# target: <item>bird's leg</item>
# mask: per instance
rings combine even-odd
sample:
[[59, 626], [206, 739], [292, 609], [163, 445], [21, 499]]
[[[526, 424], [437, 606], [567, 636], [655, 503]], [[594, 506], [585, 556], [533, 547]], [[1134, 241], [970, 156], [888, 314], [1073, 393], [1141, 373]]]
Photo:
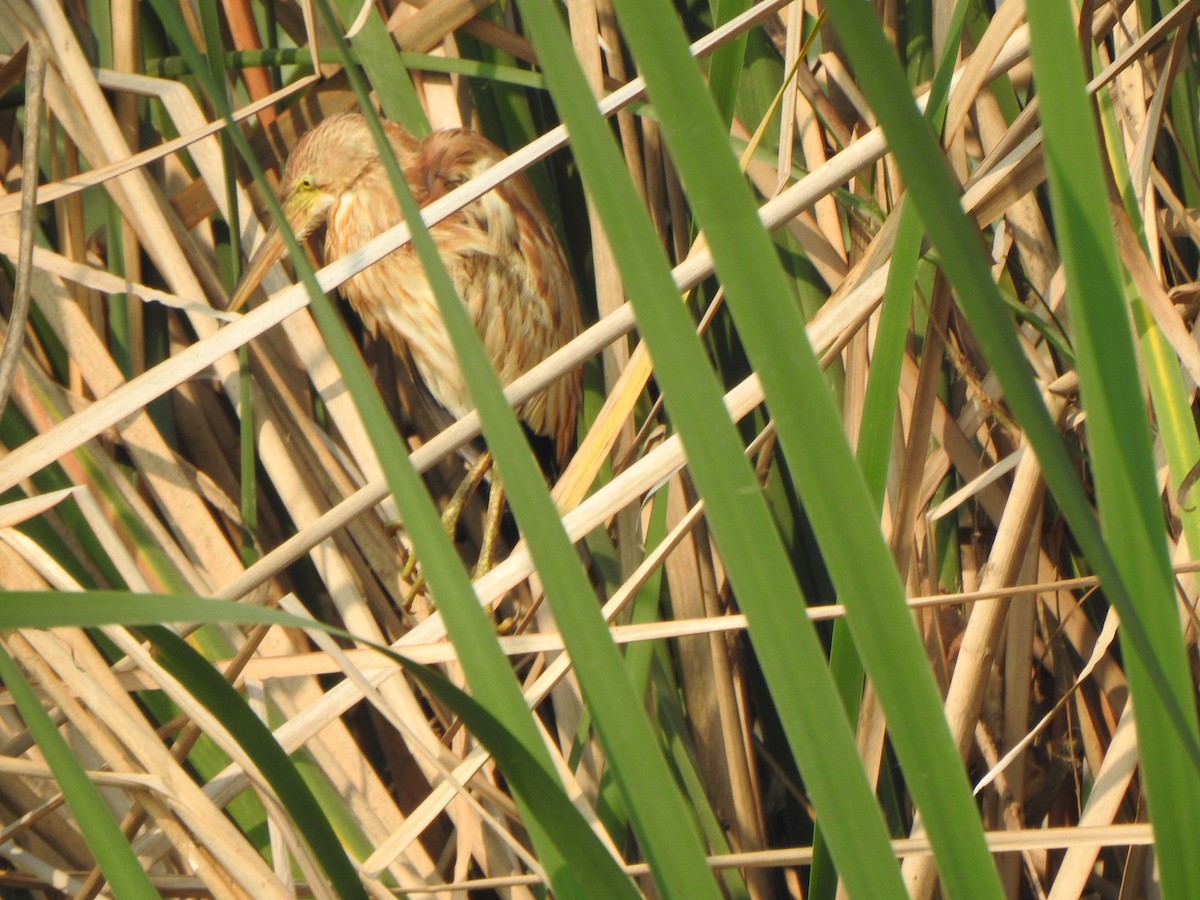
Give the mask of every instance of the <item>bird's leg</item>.
[[447, 533], [453, 541], [461, 515], [466, 505], [475, 494], [487, 473], [493, 468], [493, 458], [490, 451], [485, 450], [472, 466], [443, 511], [442, 521]]
[[[465, 476], [442, 513], [442, 525], [453, 543], [459, 520], [463, 510], [476, 491], [493, 464], [493, 458], [489, 451], [484, 451]], [[405, 563], [400, 574], [406, 580], [412, 578], [417, 567], [416, 553], [411, 553]], [[418, 574], [405, 602], [406, 608], [424, 586], [424, 577]], [[488, 523], [492, 520], [491, 503], [489, 499]], [[494, 551], [495, 533], [491, 537], [492, 548]], [[485, 533], [484, 537], [485, 547], [489, 536]], [[496, 516], [496, 530], [499, 525], [499, 516]]]
[[488, 572], [493, 565], [495, 549], [505, 505], [505, 493], [501, 479], [497, 476], [493, 478], [481, 543], [480, 553], [472, 577], [473, 581]]

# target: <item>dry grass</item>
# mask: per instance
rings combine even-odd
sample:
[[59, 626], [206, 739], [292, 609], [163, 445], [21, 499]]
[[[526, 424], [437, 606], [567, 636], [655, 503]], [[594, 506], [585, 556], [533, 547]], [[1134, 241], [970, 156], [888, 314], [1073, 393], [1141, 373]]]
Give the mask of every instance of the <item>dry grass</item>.
[[[307, 307], [307, 296], [275, 270], [268, 301], [226, 323], [223, 237], [212, 216], [226, 213], [225, 165], [209, 112], [181, 82], [135, 74], [134, 8], [113, 3], [112, 68], [100, 70], [57, 3], [8, 0], [0, 17], [0, 40], [14, 51], [35, 36], [49, 38], [39, 240], [31, 261], [31, 325], [6, 337], [21, 343], [4, 422], [0, 482], [8, 499], [46, 497], [45, 504], [6, 507], [0, 543], [0, 588], [67, 591], [108, 586], [275, 604], [334, 623], [461, 679], [439, 615], [420, 599], [410, 611], [381, 470]], [[1148, 896], [1153, 872], [1125, 675], [1112, 645], [1116, 619], [1079, 574], [1070, 541], [1001, 398], [944, 282], [924, 267], [905, 359], [883, 529], [907, 586], [952, 726], [979, 792], [980, 811], [1009, 897]], [[585, 359], [596, 388], [576, 457], [554, 490], [569, 534], [591, 550], [606, 616], [615, 623], [647, 582], [661, 592], [661, 621], [613, 624], [615, 641], [655, 643], [658, 704], [671, 695], [687, 719], [682, 743], [734, 856], [714, 861], [741, 871], [726, 887], [756, 897], [798, 895], [806, 884], [812, 828], [804, 795], [770, 717], [722, 566], [686, 475], [686, 457], [652, 400], [649, 357], [626, 336], [634, 325], [605, 242], [586, 243], [586, 212], [564, 209], [574, 264], [589, 277], [593, 328], [512, 392], [525, 393]], [[269, 725], [348, 826], [343, 836], [375, 896], [400, 888], [449, 896], [447, 885], [487, 884], [511, 896], [531, 895], [536, 874], [502, 776], [453, 716], [378, 655], [280, 628], [205, 627], [194, 639]], [[128, 629], [11, 630], [3, 636], [165, 896], [328, 896], [318, 866], [241, 746]], [[830, 50], [804, 64], [781, 98], [791, 140], [759, 147], [746, 172], [763, 197], [762, 218], [808, 260], [823, 296], [807, 334], [838, 380], [848, 433], [857, 435], [894, 230], [885, 223], [901, 192], [883, 140], [838, 57]], [[1009, 0], [962, 60], [943, 142], [967, 209], [986, 230], [997, 278], [1027, 311], [1020, 333], [1070, 443], [1081, 428], [1071, 376], [1045, 342], [1064, 299], [1054, 233], [1035, 192], [1044, 180], [1035, 113], [1008, 120], [987, 84], [1000, 75], [1020, 88], [1028, 77], [1022, 14]], [[1173, 39], [1192, 28], [1190, 3], [1149, 35], [1130, 4], [1103, 4], [1084, 27], [1103, 42], [1095, 89], [1108, 95], [1151, 245], [1144, 272], [1162, 299], [1151, 311], [1195, 379], [1189, 292], [1197, 235], [1194, 176], [1162, 162], [1182, 123], [1161, 100], [1191, 52]], [[102, 892], [92, 854], [6, 692], [0, 696], [0, 884], [46, 896]], [[579, 804], [594, 814], [605, 766], [599, 745], [578, 727], [583, 710], [568, 658], [540, 613], [523, 634], [501, 637]], [[651, 119], [627, 111], [615, 114], [626, 157], [654, 217], [681, 290], [710, 286], [711, 259], [687, 231], [686, 203]], [[438, 1], [399, 8], [389, 22], [400, 47], [454, 58], [457, 34], [527, 57], [523, 36], [473, 15], [485, 3]], [[298, 83], [304, 102], [244, 123], [264, 164], [273, 168], [312, 119], [349, 106], [353, 97], [335, 77]], [[578, 56], [600, 94], [628, 78], [605, 0], [569, 3]], [[17, 260], [26, 120], [0, 111], [1, 253]], [[868, 688], [857, 723], [861, 754], [906, 831], [912, 815], [888, 758], [884, 722]], [[535, 603], [539, 588], [528, 554], [519, 546], [475, 585], [481, 602]], [[476, 125], [463, 77], [422, 71], [414, 81], [431, 122]], [[792, 511], [769, 429], [750, 448], [805, 567], [813, 551]], [[249, 397], [258, 475], [253, 546], [245, 543], [238, 414]], [[757, 27], [790, 65], [810, 0], [773, 11]], [[471, 416], [442, 435], [413, 435], [413, 464], [430, 470], [478, 430]], [[731, 414], [761, 430], [761, 388], [727, 364]], [[477, 192], [566, 144], [560, 128], [478, 180]], [[1164, 468], [1161, 475], [1178, 570], [1191, 571], [1178, 499]], [[243, 183], [235, 191], [247, 253], [258, 237], [260, 197]], [[917, 836], [896, 843], [915, 885], [929, 861]], [[1179, 576], [1186, 635], [1195, 660], [1194, 578]], [[308, 44], [298, 6], [278, 12], [296, 45]], [[329, 286], [363, 263], [346, 259], [321, 275]], [[26, 78], [21, 59], [0, 71], [6, 90]], [[242, 395], [237, 349], [249, 348], [249, 395]], [[270, 84], [246, 77], [251, 100], [262, 101]], [[230, 48], [247, 48], [245, 32], [230, 22]], [[760, 122], [736, 120], [733, 135], [743, 141]], [[643, 537], [658, 528], [668, 536], [647, 553]], [[714, 349], [730, 335], [717, 309]], [[830, 620], [840, 608], [813, 605], [810, 616]], [[7, 286], [0, 304], [8, 321], [16, 299]], [[610, 93], [607, 112], [637, 96]]]

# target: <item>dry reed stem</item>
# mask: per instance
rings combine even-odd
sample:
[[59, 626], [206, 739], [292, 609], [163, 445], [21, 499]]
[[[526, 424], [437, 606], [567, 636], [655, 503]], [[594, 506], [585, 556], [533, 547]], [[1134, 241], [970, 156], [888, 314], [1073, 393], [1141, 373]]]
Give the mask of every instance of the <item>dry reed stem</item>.
[[[213, 237], [205, 222], [187, 233], [147, 163], [188, 145], [212, 204], [224, 212], [223, 163], [210, 125], [187, 89], [159, 78], [92, 70], [55, 5], [13, 2], [3, 35], [45, 30], [58, 48], [46, 101], [94, 171], [37, 189], [42, 203], [103, 183], [168, 284], [167, 290], [127, 282], [68, 252], [35, 249], [35, 297], [92, 397], [71, 396], [46, 377], [38, 345], [23, 353], [12, 400], [42, 433], [0, 460], [0, 487], [22, 486], [55, 459], [71, 474], [74, 501], [124, 581], [140, 591], [175, 581], [226, 599], [287, 593], [286, 566], [310, 554], [332, 609], [351, 631], [380, 641], [393, 638], [402, 621], [380, 613], [402, 593], [388, 536], [373, 509], [386, 495], [376, 462], [305, 307], [304, 291], [275, 276], [268, 302], [227, 325], [210, 304], [224, 300], [211, 260]], [[885, 513], [899, 559], [912, 567], [913, 606], [924, 608], [933, 664], [970, 686], [971, 702], [951, 717], [965, 751], [975, 739], [1004, 766], [1033, 755], [1039, 733], [1061, 740], [1063, 711], [1096, 709], [1079, 727], [1095, 787], [1074, 829], [1021, 828], [988, 837], [994, 848], [1025, 851], [1024, 866], [1006, 870], [1010, 890], [1022, 876], [1055, 897], [1077, 896], [1104, 846], [1148, 842], [1146, 826], [1111, 826], [1131, 795], [1136, 752], [1121, 671], [1070, 596], [1085, 580], [1056, 580], [1058, 548], [1038, 496], [1008, 485], [1009, 466], [1022, 484], [1035, 463], [1017, 455], [990, 378], [973, 354], [970, 337], [951, 313], [904, 362], [901, 404], [910, 461]], [[284, 719], [275, 736], [289, 753], [304, 747], [346, 802], [375, 850], [361, 865], [369, 878], [391, 873], [405, 888], [433, 887], [452, 869], [461, 887], [472, 862], [495, 874], [536, 870], [520, 853], [485, 753], [461, 736], [445, 747], [442, 727], [394, 667], [363, 651], [344, 651], [313, 635], [322, 652], [273, 631], [238, 679]], [[288, 873], [269, 870], [221, 811], [250, 780], [267, 804], [277, 848], [288, 848], [310, 880], [316, 869], [235, 741], [125, 633], [109, 631], [137, 666], [114, 673], [81, 633], [20, 635], [8, 640], [92, 758], [97, 781], [126, 808], [144, 803], [155, 826], [134, 842], [148, 862], [182, 849], [196, 860], [194, 885], [219, 893], [241, 890], [283, 896]], [[636, 507], [687, 464], [676, 438], [661, 442], [585, 500], [606, 458], [625, 458], [633, 439], [631, 416], [651, 373], [645, 352], [620, 350], [633, 323], [606, 264], [597, 266], [603, 320], [508, 392], [515, 402], [596, 353], [607, 353], [606, 403], [555, 493], [573, 540], [618, 518], [623, 577], [604, 607], [611, 621], [659, 566], [667, 565], [673, 600], [698, 599], [680, 622], [613, 627], [614, 641], [691, 638], [702, 651], [685, 685], [697, 697], [711, 684], [725, 685], [706, 727], [695, 721], [706, 765], [735, 773], [737, 789], [709, 776], [710, 793], [749, 847], [760, 847], [759, 798], [726, 635], [744, 628], [742, 616], [715, 614], [724, 576], [702, 532], [684, 555], [669, 553], [696, 526], [701, 508], [677, 502], [671, 535], [653, 554], [638, 551]], [[786, 227], [828, 283], [833, 295], [808, 328], [808, 340], [831, 362], [844, 357], [850, 389], [863, 387], [870, 362], [868, 325], [887, 276], [891, 234], [886, 226], [847, 256], [836, 192], [872, 165], [887, 169], [886, 146], [836, 56], [825, 55], [819, 77], [803, 66], [783, 105], [810, 174], [785, 187], [793, 147], [781, 146], [776, 166], [754, 163], [748, 175], [766, 197], [761, 216], [768, 228]], [[960, 66], [948, 116], [955, 160], [987, 155], [964, 187], [963, 204], [984, 226], [999, 221], [994, 247], [997, 275], [1012, 260], [1054, 309], [1063, 295], [1052, 240], [1030, 191], [1044, 180], [1034, 108], [1007, 128], [984, 83], [1022, 63], [1028, 43], [1017, 2], [1002, 4], [977, 48]], [[144, 410], [179, 387], [237, 403], [235, 351], [254, 342], [253, 400], [262, 467], [296, 533], [248, 568], [235, 555], [236, 477], [219, 479], [179, 458]], [[1185, 226], [1191, 216], [1151, 160], [1185, 29], [1200, 3], [1190, 0], [1140, 35], [1131, 9], [1114, 35], [1116, 58], [1092, 83], [1093, 91], [1114, 83], [1133, 182], [1151, 236], [1166, 205]], [[168, 305], [186, 314], [192, 332], [168, 359], [128, 382], [63, 282]], [[618, 114], [626, 157], [677, 260], [676, 281], [683, 292], [712, 275], [711, 259], [666, 223], [681, 220], [683, 199], [652, 125], [621, 112], [642, 90], [636, 82], [602, 98], [604, 111]], [[175, 763], [128, 692], [162, 689], [236, 761], [200, 787]], [[56, 860], [37, 842], [57, 817], [42, 768], [16, 755], [0, 762], [22, 783], [5, 794], [10, 803], [43, 803], [42, 823], [10, 834], [6, 855], [31, 872], [83, 886], [69, 871], [87, 858], [78, 840]], [[1170, 261], [1146, 255], [1120, 213], [1121, 254], [1141, 294], [1193, 377], [1200, 381], [1200, 354], [1164, 286]], [[422, 793], [402, 812], [345, 717], [363, 700], [415, 751], [409, 774]], [[981, 593], [938, 596], [932, 533], [950, 514], [1001, 526], [994, 538], [962, 536], [962, 557], [984, 563]], [[501, 28], [470, 19], [482, 1], [438, 0], [391, 24], [405, 46], [440, 46], [455, 27], [496, 37]], [[572, 2], [571, 21], [596, 89], [624, 75], [606, 2]], [[100, 89], [159, 99], [184, 138], [134, 153]], [[427, 223], [442, 218], [566, 143], [558, 128], [424, 212]], [[513, 658], [545, 653], [525, 692], [535, 708], [569, 677], [570, 663], [554, 633], [501, 638]], [[392, 642], [407, 655], [456, 670], [454, 651], [436, 614]], [[594, 818], [588, 773], [568, 771], [562, 748], [570, 748], [568, 693], [554, 698], [561, 729], [547, 741], [581, 811]], [[475, 586], [481, 603], [491, 603], [534, 573], [520, 546]], [[327, 290], [408, 239], [403, 224], [318, 276]], [[51, 584], [67, 585], [38, 548], [4, 531], [5, 586], [27, 562]], [[426, 470], [479, 432], [472, 415], [415, 450], [413, 463]], [[1028, 800], [1029, 769], [997, 771], [1009, 796], [989, 795], [985, 808], [1011, 826], [1022, 825], [1001, 802]], [[1002, 654], [993, 653], [1004, 602], [977, 603], [963, 629], [948, 604], [1021, 593]], [[132, 509], [162, 548], [162, 562], [149, 562], [111, 522]], [[449, 80], [423, 77], [423, 98], [439, 121], [461, 117]], [[716, 861], [741, 868], [804, 865], [804, 852], [763, 852]], [[730, 414], [739, 419], [762, 403], [756, 378], [729, 392]], [[802, 20], [796, 4], [777, 18], [785, 56], [796, 53]], [[112, 459], [114, 428], [147, 492], [132, 490]], [[0, 511], [10, 521], [54, 508], [65, 495], [51, 494]], [[1027, 547], [1038, 584], [998, 573], [1006, 553], [1016, 566]], [[1055, 669], [1057, 706], [1038, 700], [1031, 672]], [[933, 396], [933, 374], [945, 369], [938, 343], [945, 344], [955, 397]], [[238, 190], [246, 250], [258, 235], [251, 197]], [[1022, 332], [1044, 380], [1056, 379], [1033, 327]], [[910, 869], [930, 871], [921, 841], [896, 842]], [[999, 684], [1014, 699], [1004, 719], [992, 718], [986, 700]], [[314, 391], [327, 410], [332, 441], [306, 408]], [[1105, 6], [1091, 27], [1104, 35], [1120, 16]], [[451, 868], [440, 870], [432, 846], [451, 842]], [[14, 755], [28, 746], [19, 730], [4, 733]], [[1051, 880], [1046, 853], [1069, 845]], [[945, 500], [935, 494], [951, 476], [964, 487]], [[0, 253], [17, 254], [16, 231], [0, 237]], [[834, 107], [830, 86], [843, 89], [851, 105]], [[1152, 67], [1149, 50], [1177, 33]], [[733, 34], [737, 25], [701, 42], [709, 48]], [[755, 7], [747, 21], [775, 12], [772, 3]], [[768, 882], [753, 876], [750, 890], [764, 897]], [[1036, 824], [1066, 821], [1054, 807]], [[829, 606], [809, 611], [815, 619], [840, 613]], [[734, 134], [748, 134], [756, 123], [734, 122]], [[860, 415], [850, 390], [847, 419]], [[20, 207], [0, 197], [0, 215]], [[454, 836], [429, 826], [449, 821]], [[341, 676], [331, 688], [316, 676]]]

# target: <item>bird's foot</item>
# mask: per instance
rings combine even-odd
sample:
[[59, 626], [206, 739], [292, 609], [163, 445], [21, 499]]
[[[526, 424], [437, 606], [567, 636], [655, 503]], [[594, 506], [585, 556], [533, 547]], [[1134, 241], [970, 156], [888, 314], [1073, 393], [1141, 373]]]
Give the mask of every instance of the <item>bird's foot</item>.
[[[485, 451], [471, 468], [450, 499], [442, 514], [441, 520], [444, 529], [452, 543], [455, 539], [459, 520], [465, 507], [479, 487], [492, 465], [491, 453]], [[483, 541], [479, 557], [472, 576], [473, 580], [488, 571], [493, 563], [496, 539], [503, 507], [503, 492], [496, 484], [490, 497]], [[404, 611], [410, 611], [414, 600], [423, 593], [428, 597], [427, 586], [414, 550], [410, 551], [400, 571], [401, 579], [412, 584], [403, 602]], [[388, 527], [395, 532], [401, 527], [401, 523], [393, 521]]]
[[[402, 580], [411, 584], [401, 604], [405, 612], [411, 613], [415, 602], [422, 597], [427, 605], [427, 614], [437, 610], [437, 606], [429, 591], [415, 554], [410, 551], [400, 572]], [[496, 633], [501, 636], [508, 636], [516, 633], [521, 616], [511, 614], [500, 617], [497, 607], [488, 607]], [[471, 577], [473, 583], [493, 567], [494, 539], [485, 543]]]
[[393, 520], [386, 523], [385, 527], [389, 533], [395, 537], [400, 547], [400, 552], [403, 557], [403, 561], [398, 574], [401, 582], [408, 585], [402, 600], [401, 605], [405, 612], [411, 612], [414, 601], [423, 593], [427, 593], [427, 585], [423, 575], [420, 570], [419, 560], [414, 549], [401, 539], [400, 534], [404, 529], [402, 520]]
[[488, 500], [488, 504], [479, 555], [472, 574], [472, 581], [477, 580], [493, 568], [497, 540], [499, 534], [505, 501], [505, 493], [502, 482], [498, 479], [494, 479]]
[[405, 612], [412, 612], [413, 605], [417, 598], [424, 594], [429, 603], [431, 609], [436, 608], [427, 589], [427, 584], [418, 562], [415, 552], [410, 552], [407, 557], [400, 573], [400, 577], [404, 582], [408, 582], [410, 586], [403, 599], [402, 606]]

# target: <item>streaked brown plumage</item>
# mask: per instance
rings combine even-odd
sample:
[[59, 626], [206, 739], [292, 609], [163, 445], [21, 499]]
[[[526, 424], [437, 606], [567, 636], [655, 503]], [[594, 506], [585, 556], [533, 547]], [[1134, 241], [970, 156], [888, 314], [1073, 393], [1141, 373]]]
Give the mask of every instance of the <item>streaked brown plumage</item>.
[[[432, 228], [431, 235], [503, 384], [510, 382], [573, 338], [580, 330], [579, 306], [564, 256], [528, 179], [519, 174]], [[334, 262], [403, 218], [364, 118], [349, 112], [328, 118], [299, 140], [287, 163], [282, 184], [283, 209], [295, 234], [302, 237], [325, 224], [325, 262]], [[340, 289], [367, 326], [384, 336], [400, 356], [408, 351], [433, 398], [456, 418], [473, 408], [435, 301], [415, 251], [407, 245], [347, 281]], [[392, 122], [384, 123], [394, 151], [419, 205], [424, 206], [495, 164], [505, 154], [487, 139], [467, 130], [438, 131], [419, 141]], [[578, 370], [526, 401], [517, 411], [534, 432], [552, 439], [560, 464], [572, 447], [580, 390]], [[282, 251], [278, 237], [266, 240], [245, 278], [264, 273]]]
[[[563, 253], [527, 178], [519, 174], [432, 228], [432, 237], [502, 382], [507, 384], [572, 339], [581, 330], [578, 302]], [[325, 224], [325, 262], [342, 257], [401, 220], [402, 214], [364, 118], [351, 112], [328, 118], [299, 140], [286, 165], [282, 186], [283, 208], [293, 231], [301, 238]], [[384, 336], [398, 355], [408, 354], [433, 398], [456, 419], [473, 408], [429, 283], [411, 246], [404, 246], [347, 281], [340, 290], [367, 326]], [[482, 136], [466, 130], [437, 131], [419, 141], [394, 123], [384, 123], [392, 148], [419, 205], [424, 206], [503, 159], [503, 152]], [[518, 407], [518, 413], [534, 432], [551, 439], [560, 465], [572, 448], [580, 395], [580, 372], [576, 369]], [[274, 228], [251, 263], [234, 303], [239, 306], [282, 252], [282, 241]]]

